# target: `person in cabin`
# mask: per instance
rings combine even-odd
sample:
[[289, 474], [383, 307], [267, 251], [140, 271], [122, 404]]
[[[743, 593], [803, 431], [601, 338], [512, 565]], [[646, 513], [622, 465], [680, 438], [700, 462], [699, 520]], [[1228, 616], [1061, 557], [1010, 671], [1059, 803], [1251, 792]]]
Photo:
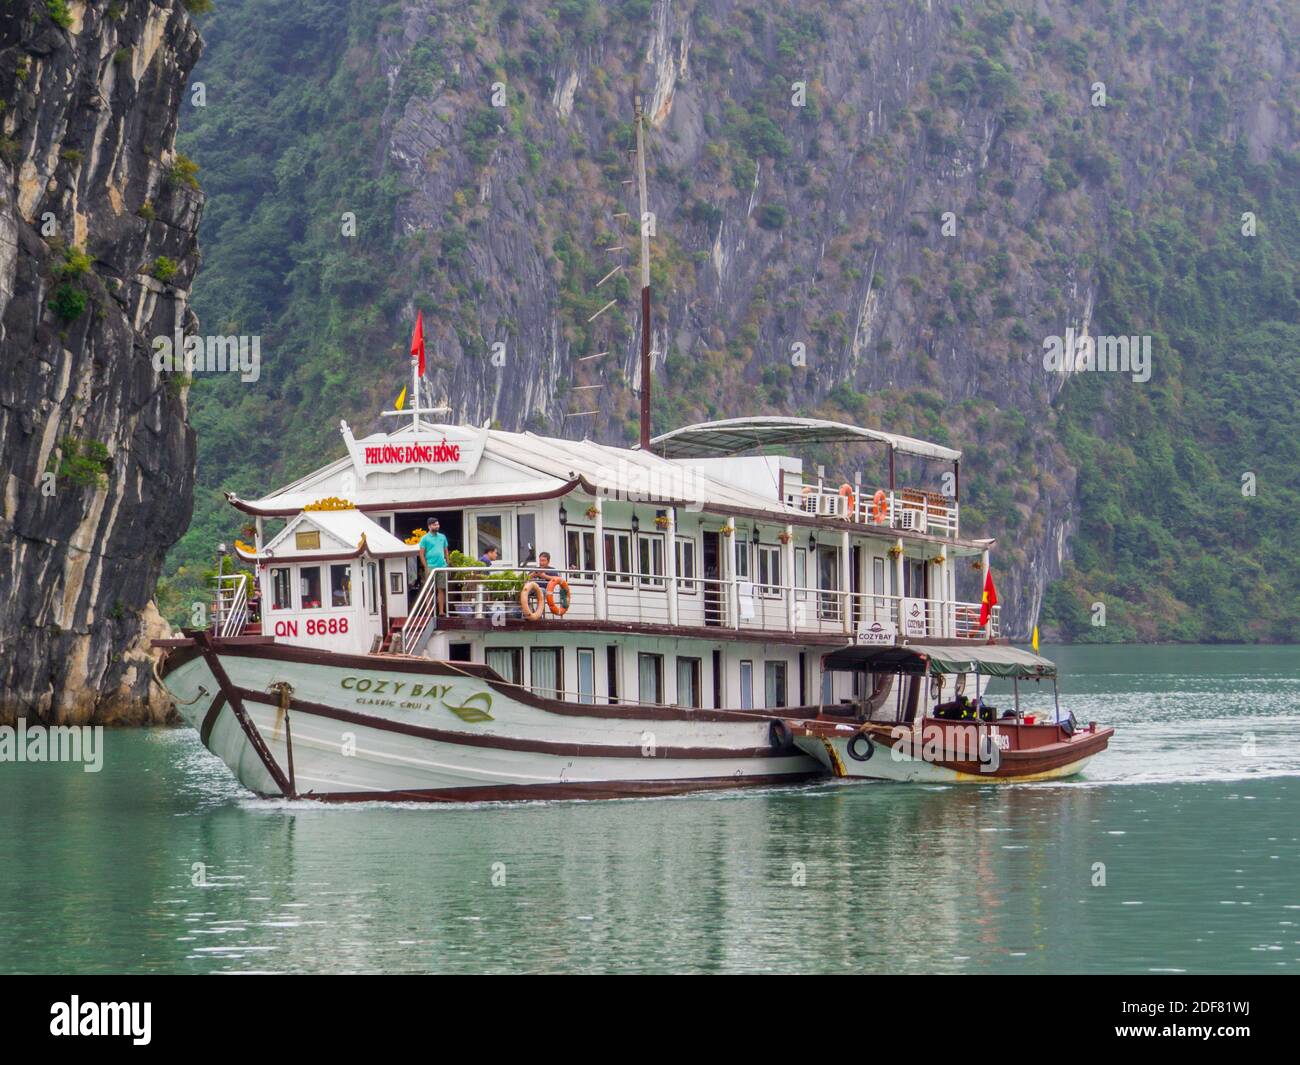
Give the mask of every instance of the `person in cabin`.
[[489, 546], [479, 557], [479, 561], [488, 566], [494, 565], [499, 560], [499, 549], [494, 546]]
[[559, 576], [558, 572], [552, 568], [551, 561], [551, 556], [549, 552], [543, 551], [539, 554], [536, 564], [536, 568], [531, 571], [529, 575], [532, 579], [543, 578], [549, 578]]
[[[436, 518], [429, 518], [427, 524], [427, 532], [418, 543], [420, 563], [423, 569], [424, 579], [435, 579], [435, 571], [447, 567], [449, 554], [447, 537], [440, 530], [440, 521]], [[437, 611], [440, 615], [445, 613], [445, 588], [438, 588], [436, 592], [437, 598]]]

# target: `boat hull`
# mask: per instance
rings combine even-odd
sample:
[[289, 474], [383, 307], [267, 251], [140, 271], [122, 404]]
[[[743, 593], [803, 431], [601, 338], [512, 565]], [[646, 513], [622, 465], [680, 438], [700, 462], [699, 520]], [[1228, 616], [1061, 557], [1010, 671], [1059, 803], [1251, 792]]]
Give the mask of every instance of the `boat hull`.
[[983, 784], [1056, 780], [1079, 774], [1096, 755], [1107, 748], [1113, 729], [1099, 729], [1066, 735], [1059, 725], [979, 724], [926, 719], [920, 726], [853, 725], [818, 722], [792, 722], [795, 746], [820, 762], [833, 776], [910, 782]]
[[258, 795], [335, 801], [492, 801], [629, 797], [794, 783], [825, 775], [819, 762], [792, 747], [779, 752], [770, 748], [768, 718], [731, 712], [631, 706], [582, 706], [539, 698], [476, 666], [411, 658], [330, 654], [269, 643], [201, 639], [191, 646], [171, 649], [162, 676], [185, 720], [243, 784]]

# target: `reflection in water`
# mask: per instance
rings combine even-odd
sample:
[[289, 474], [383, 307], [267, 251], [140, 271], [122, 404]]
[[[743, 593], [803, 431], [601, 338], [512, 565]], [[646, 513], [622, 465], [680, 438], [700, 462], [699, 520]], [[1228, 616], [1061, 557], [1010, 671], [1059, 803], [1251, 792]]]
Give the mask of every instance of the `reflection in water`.
[[0, 969], [7, 971], [1004, 971], [1293, 970], [1300, 961], [1300, 682], [1292, 649], [1098, 649], [1058, 651], [1076, 715], [1116, 723], [1123, 729], [1114, 750], [1077, 783], [1000, 787], [825, 784], [789, 790], [622, 802], [429, 807], [388, 804], [342, 808], [255, 800], [242, 791], [189, 731], [110, 732], [103, 772], [88, 775], [75, 766], [0, 765], [0, 864], [8, 890], [0, 898]]

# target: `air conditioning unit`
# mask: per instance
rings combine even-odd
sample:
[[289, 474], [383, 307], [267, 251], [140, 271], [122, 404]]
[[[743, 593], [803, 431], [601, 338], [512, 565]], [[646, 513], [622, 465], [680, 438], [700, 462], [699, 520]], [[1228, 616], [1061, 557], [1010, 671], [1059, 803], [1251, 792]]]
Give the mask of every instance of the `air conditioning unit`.
[[902, 529], [921, 532], [926, 531], [926, 516], [924, 510], [909, 508], [903, 508], [900, 517], [900, 525]]

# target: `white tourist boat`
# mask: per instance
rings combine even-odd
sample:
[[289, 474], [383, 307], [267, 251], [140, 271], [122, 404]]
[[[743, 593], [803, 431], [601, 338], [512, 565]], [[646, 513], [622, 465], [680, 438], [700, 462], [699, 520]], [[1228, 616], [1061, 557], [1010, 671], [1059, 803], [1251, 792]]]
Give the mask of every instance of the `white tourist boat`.
[[[960, 453], [948, 447], [871, 428], [793, 417], [753, 417], [692, 425], [649, 439], [650, 347], [648, 241], [642, 237], [641, 443], [632, 449], [433, 421], [446, 411], [422, 407], [421, 373], [412, 359], [412, 405], [395, 430], [358, 438], [342, 423], [342, 457], [259, 499], [227, 498], [248, 520], [251, 543], [235, 542], [238, 570], [220, 576], [213, 627], [166, 642], [159, 674], [185, 719], [246, 787], [259, 794], [337, 801], [385, 799], [445, 801], [632, 796], [791, 783], [828, 776], [883, 776], [893, 756], [862, 759], [863, 742], [886, 743], [880, 728], [923, 734], [928, 697], [943, 706], [944, 680], [977, 682], [989, 658], [1007, 650], [999, 635], [1000, 608], [957, 596], [989, 571], [992, 540], [967, 538], [960, 529]], [[1018, 716], [1008, 723], [974, 725], [981, 735], [996, 727], [999, 750], [1052, 747], [1053, 773], [1081, 764], [1107, 742], [1109, 730], [1070, 733], [1070, 723], [1038, 724]], [[943, 780], [1038, 778], [1042, 760], [1004, 758], [999, 768], [965, 761], [940, 746], [935, 775]], [[881, 471], [877, 481], [832, 476], [803, 462], [809, 448], [870, 447]], [[419, 583], [416, 538], [437, 517], [454, 553], [450, 564]], [[924, 647], [898, 666], [867, 671], [844, 651], [866, 647]], [[932, 671], [936, 648], [959, 648], [970, 669]], [[926, 472], [926, 483], [898, 483], [899, 459]], [[1040, 679], [1051, 664], [1020, 651]], [[499, 557], [490, 567], [475, 564], [491, 547]]]

